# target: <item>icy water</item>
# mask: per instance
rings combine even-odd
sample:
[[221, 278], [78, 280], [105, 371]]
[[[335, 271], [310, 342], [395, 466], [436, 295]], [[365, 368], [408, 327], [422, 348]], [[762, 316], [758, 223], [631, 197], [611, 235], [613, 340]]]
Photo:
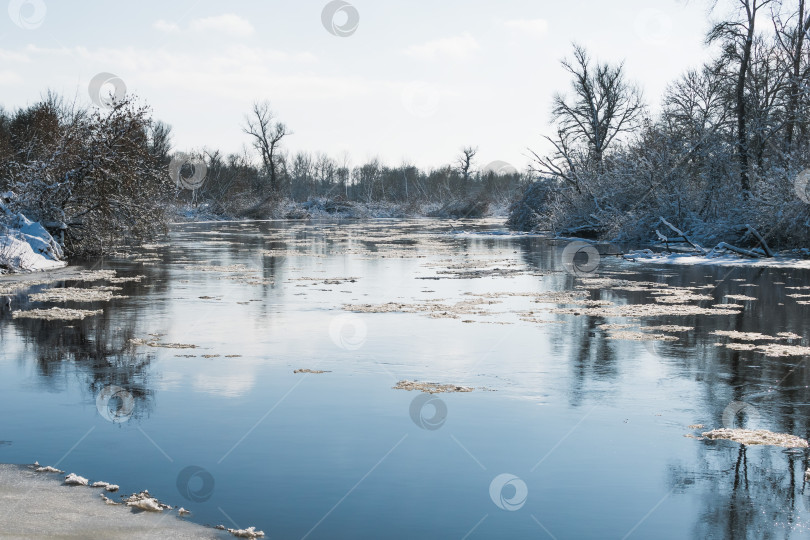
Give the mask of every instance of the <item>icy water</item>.
[[[810, 274], [797, 270], [646, 266], [604, 256], [592, 275], [573, 275], [560, 264], [565, 243], [507, 234], [499, 222], [422, 221], [305, 224], [276, 222], [175, 225], [167, 242], [87, 265], [88, 270], [115, 270], [117, 278], [143, 276], [140, 281], [60, 280], [13, 291], [12, 310], [57, 307], [104, 310], [79, 322], [15, 318], [4, 307], [0, 317], [0, 462], [49, 464], [97, 480], [115, 482], [125, 494], [146, 489], [166, 503], [189, 508], [196, 523], [261, 528], [271, 538], [808, 538], [810, 497], [804, 477], [809, 451], [686, 438], [726, 425], [763, 428], [807, 438], [810, 407], [806, 348]], [[31, 294], [66, 287], [105, 288], [121, 298], [95, 302], [30, 301]], [[473, 387], [473, 392], [427, 394], [392, 388], [402, 379]], [[746, 349], [768, 344], [800, 346], [781, 358]], [[759, 332], [773, 338], [748, 341], [713, 333], [719, 331]], [[665, 308], [630, 319], [622, 306]], [[696, 305], [708, 313], [677, 315], [664, 310]], [[668, 336], [669, 341], [636, 341], [640, 331]], [[659, 291], [682, 298], [656, 302]], [[683, 326], [665, 333], [648, 326]], [[300, 368], [326, 373], [293, 373]]]

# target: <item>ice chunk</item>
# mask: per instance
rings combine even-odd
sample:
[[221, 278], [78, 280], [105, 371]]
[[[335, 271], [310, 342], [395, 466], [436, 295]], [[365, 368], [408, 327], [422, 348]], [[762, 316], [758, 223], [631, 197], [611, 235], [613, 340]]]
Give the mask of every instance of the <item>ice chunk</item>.
[[236, 537], [245, 538], [255, 538], [264, 537], [265, 535], [264, 531], [256, 531], [254, 527], [249, 527], [246, 529], [227, 529], [229, 533]]
[[104, 489], [109, 492], [114, 492], [118, 490], [120, 486], [101, 481], [97, 481], [90, 486], [96, 488], [100, 487]]
[[127, 506], [139, 509], [144, 511], [157, 512], [161, 512], [166, 509], [170, 509], [172, 507], [163, 503], [150, 495], [148, 491], [145, 490], [139, 493], [133, 494], [124, 500]]
[[36, 463], [35, 464], [35, 469], [34, 467], [35, 472], [57, 473], [61, 474], [65, 472], [63, 471], [51, 466], [37, 466], [40, 464]]
[[733, 429], [721, 428], [702, 433], [702, 436], [711, 439], [724, 439], [733, 441], [747, 445], [767, 445], [784, 447], [789, 448], [808, 448], [808, 441], [790, 434], [775, 433], [767, 430], [752, 430], [739, 428]]
[[65, 484], [70, 485], [77, 485], [88, 486], [89, 480], [74, 473], [69, 473], [65, 478]]

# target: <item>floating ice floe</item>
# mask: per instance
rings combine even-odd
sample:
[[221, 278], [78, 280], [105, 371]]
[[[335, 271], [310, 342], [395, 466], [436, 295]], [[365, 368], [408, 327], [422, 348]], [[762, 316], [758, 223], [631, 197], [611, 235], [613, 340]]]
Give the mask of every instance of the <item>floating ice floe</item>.
[[392, 389], [416, 390], [431, 394], [449, 392], [472, 392], [474, 388], [461, 386], [453, 384], [441, 384], [437, 383], [400, 380]]
[[88, 486], [89, 480], [85, 478], [74, 473], [69, 473], [65, 478], [65, 484], [67, 485]]
[[329, 371], [320, 370], [306, 369], [296, 369], [295, 371], [294, 369], [294, 374], [302, 373], [315, 374], [321, 374], [331, 372]]
[[12, 313], [12, 318], [25, 318], [40, 319], [52, 321], [61, 320], [82, 320], [87, 317], [101, 314], [104, 310], [90, 310], [70, 309], [55, 307], [48, 309], [36, 309], [24, 311], [16, 311]]
[[160, 342], [158, 336], [157, 340], [151, 341], [141, 338], [133, 338], [129, 340], [129, 343], [138, 346], [147, 346], [155, 348], [189, 349], [199, 348], [198, 346], [193, 344], [171, 343], [166, 343]]
[[42, 292], [29, 295], [30, 302], [91, 302], [108, 301], [115, 299], [126, 298], [126, 296], [117, 295], [113, 294], [113, 291], [121, 290], [121, 287], [113, 286], [104, 286], [106, 287], [84, 288], [69, 287], [59, 288], [53, 288]]
[[701, 433], [702, 436], [709, 439], [723, 439], [732, 441], [747, 445], [766, 445], [783, 447], [788, 448], [806, 448], [809, 446], [806, 440], [790, 434], [775, 433], [767, 430], [753, 430], [738, 428], [733, 429], [723, 428]]

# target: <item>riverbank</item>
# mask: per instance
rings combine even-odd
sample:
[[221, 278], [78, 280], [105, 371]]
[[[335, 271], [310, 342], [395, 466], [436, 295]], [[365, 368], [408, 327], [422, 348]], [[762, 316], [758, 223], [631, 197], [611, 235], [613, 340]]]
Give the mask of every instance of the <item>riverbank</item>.
[[506, 219], [510, 201], [506, 200], [492, 202], [473, 199], [455, 199], [444, 202], [368, 202], [350, 201], [322, 198], [313, 198], [306, 201], [296, 201], [285, 199], [250, 205], [244, 204], [228, 208], [215, 203], [207, 202], [194, 206], [179, 206], [174, 209], [174, 219], [181, 222], [196, 221], [217, 221], [283, 219], [303, 221], [322, 219], [344, 219], [351, 220], [374, 219], [441, 218], [470, 218], [501, 217]]
[[156, 512], [137, 511], [123, 505], [107, 505], [98, 494], [106, 494], [103, 489], [64, 485], [62, 475], [53, 473], [39, 473], [23, 465], [0, 464], [0, 539], [45, 538], [75, 539], [84, 538], [125, 539], [136, 537], [146, 539], [212, 539], [233, 538], [228, 533], [189, 522], [179, 518], [176, 511]]

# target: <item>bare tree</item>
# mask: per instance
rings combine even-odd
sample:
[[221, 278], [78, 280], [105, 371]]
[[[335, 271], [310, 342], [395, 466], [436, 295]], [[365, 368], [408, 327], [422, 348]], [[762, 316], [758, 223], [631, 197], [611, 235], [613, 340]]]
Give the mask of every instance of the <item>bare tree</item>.
[[746, 84], [748, 79], [754, 43], [757, 12], [775, 0], [737, 0], [739, 16], [736, 20], [724, 21], [713, 26], [707, 37], [707, 43], [721, 42], [725, 59], [737, 63], [735, 91], [737, 126], [737, 154], [739, 169], [740, 186], [744, 197], [750, 193], [749, 164], [747, 129]]
[[571, 142], [579, 142], [587, 144], [593, 160], [598, 164], [609, 146], [620, 134], [634, 130], [642, 116], [644, 109], [640, 90], [626, 81], [623, 64], [613, 65], [599, 62], [591, 71], [591, 60], [586, 50], [581, 46], [574, 44], [573, 60], [563, 60], [562, 65], [571, 74], [573, 95], [571, 99], [559, 93], [554, 98], [552, 115], [561, 132], [570, 137]]
[[466, 185], [467, 181], [469, 180], [473, 161], [478, 149], [477, 147], [468, 146], [461, 149], [462, 154], [457, 159], [458, 169]]
[[269, 174], [271, 191], [274, 195], [278, 189], [278, 159], [277, 152], [283, 138], [291, 133], [285, 124], [277, 121], [268, 101], [254, 103], [250, 114], [246, 115], [243, 132], [253, 137], [253, 146], [260, 153], [265, 171]]
[[789, 73], [789, 98], [787, 108], [787, 123], [785, 139], [785, 143], [788, 150], [793, 150], [796, 128], [802, 125], [799, 109], [800, 105], [800, 99], [804, 93], [803, 86], [810, 76], [810, 67], [806, 61], [806, 53], [805, 48], [806, 34], [810, 28], [810, 16], [807, 11], [806, 0], [797, 0], [796, 10], [783, 20], [780, 13], [775, 12], [773, 18], [776, 40], [787, 61], [786, 69]]

